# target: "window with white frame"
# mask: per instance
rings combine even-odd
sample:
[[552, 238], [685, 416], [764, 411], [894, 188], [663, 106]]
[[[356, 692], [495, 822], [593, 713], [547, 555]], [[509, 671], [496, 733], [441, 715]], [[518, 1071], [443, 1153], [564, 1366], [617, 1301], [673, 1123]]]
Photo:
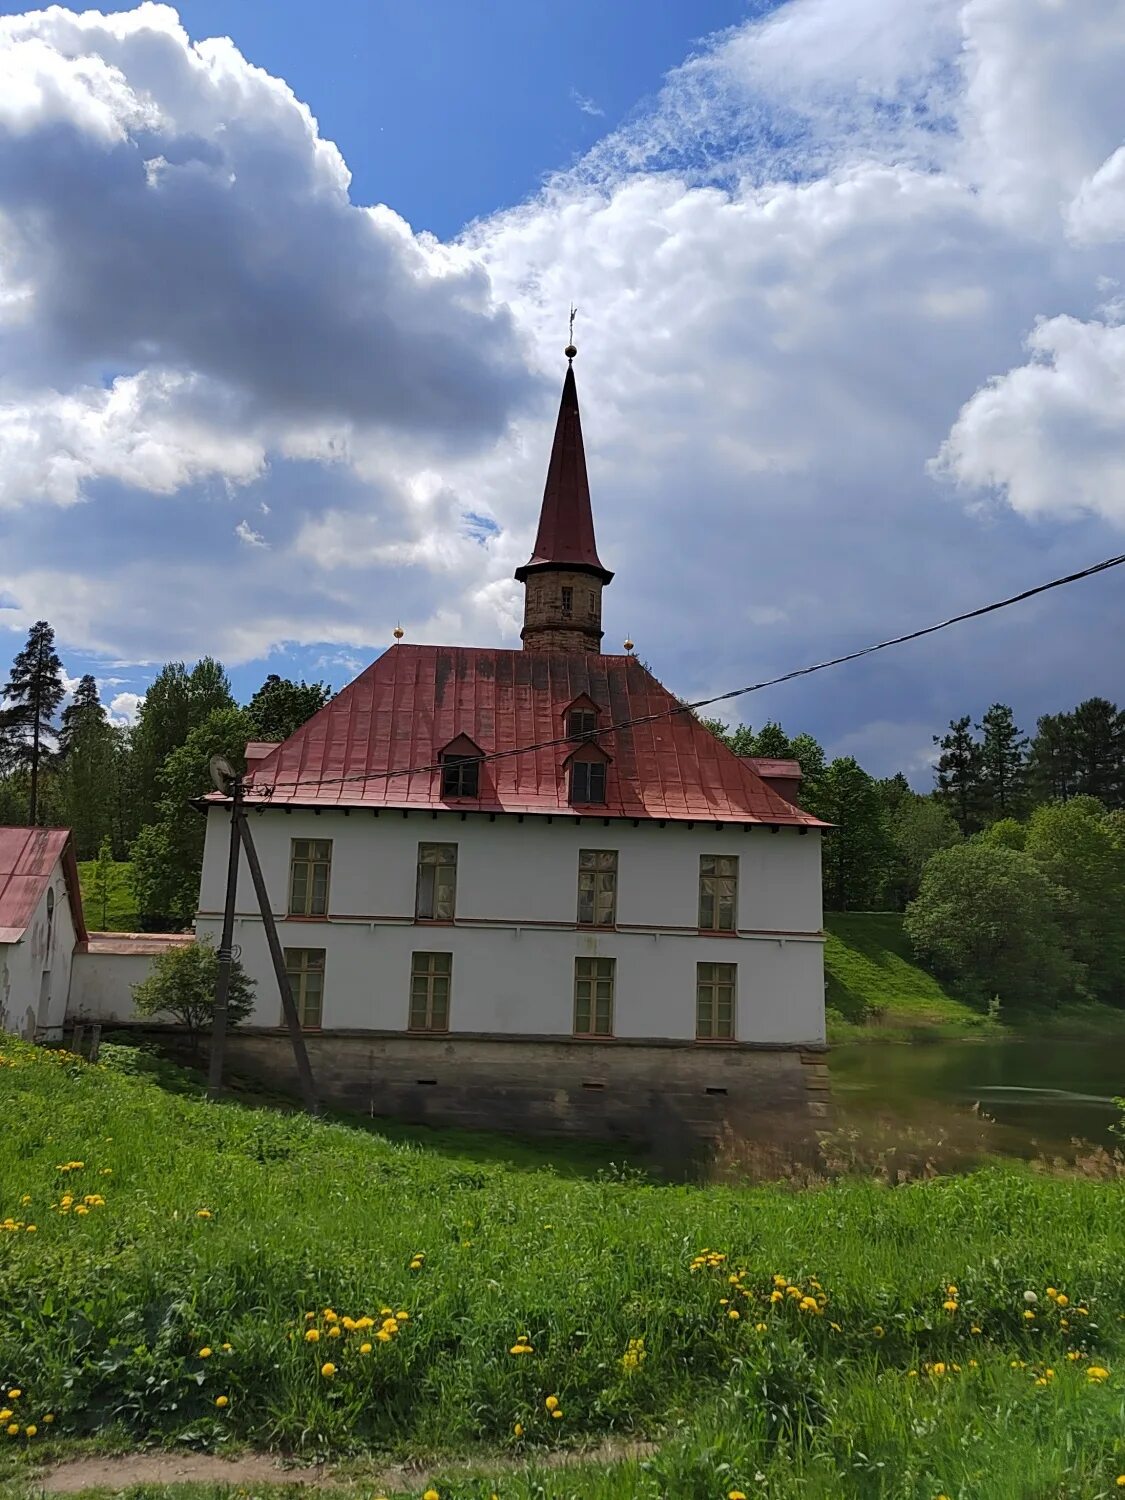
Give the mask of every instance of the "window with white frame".
[[575, 961], [574, 1008], [574, 1034], [580, 1036], [609, 1036], [613, 1035], [615, 972], [615, 959], [611, 957], [577, 957]]
[[409, 1029], [413, 1031], [444, 1032], [449, 1029], [449, 1018], [452, 968], [452, 954], [447, 952], [416, 952], [412, 954], [409, 1020]]
[[328, 904], [332, 843], [331, 839], [292, 839], [291, 852], [288, 913], [292, 916], [327, 916]]
[[737, 926], [738, 856], [703, 855], [700, 860], [699, 903], [699, 928], [704, 931], [734, 932]]
[[616, 921], [616, 909], [618, 850], [588, 850], [579, 850], [578, 899], [577, 920], [580, 926], [613, 927]]
[[[326, 950], [322, 948], [285, 948], [284, 953], [286, 971], [301, 1026], [305, 1029], [319, 1029], [322, 1024]], [[284, 1014], [281, 1024], [285, 1024]]]
[[731, 1040], [735, 1034], [735, 1002], [736, 964], [706, 962], [697, 964], [696, 1035], [699, 1040]]

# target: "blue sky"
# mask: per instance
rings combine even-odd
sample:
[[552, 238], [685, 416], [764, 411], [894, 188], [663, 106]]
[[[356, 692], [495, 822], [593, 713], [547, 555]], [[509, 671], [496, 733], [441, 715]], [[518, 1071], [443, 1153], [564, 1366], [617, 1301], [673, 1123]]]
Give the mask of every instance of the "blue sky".
[[[518, 646], [520, 599], [511, 575], [531, 545], [561, 374], [567, 306], [578, 302], [579, 379], [600, 549], [617, 576], [606, 596], [607, 650], [629, 634], [668, 686], [696, 698], [935, 619], [1120, 550], [1125, 511], [1125, 39], [1118, 0], [913, 0], [789, 0], [776, 4], [512, 4], [190, 3], [178, 8], [30, 14], [0, 6], [0, 271], [0, 657], [40, 615], [55, 623], [68, 672], [95, 671], [115, 714], [127, 718], [161, 660], [217, 653], [247, 697], [270, 669], [344, 683], [404, 625], [408, 639]], [[1122, 583], [1113, 575], [1021, 611], [732, 708], [756, 724], [769, 714], [884, 773], [901, 766], [924, 785], [933, 729], [1002, 698], [1025, 723], [1095, 692], [1122, 699]]]

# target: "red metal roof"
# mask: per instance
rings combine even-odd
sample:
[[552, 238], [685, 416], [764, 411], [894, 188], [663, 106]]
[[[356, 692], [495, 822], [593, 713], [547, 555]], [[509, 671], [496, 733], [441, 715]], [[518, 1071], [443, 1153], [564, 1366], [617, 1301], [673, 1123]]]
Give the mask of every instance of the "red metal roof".
[[534, 550], [529, 562], [516, 570], [515, 577], [524, 583], [530, 571], [546, 566], [564, 566], [595, 573], [607, 584], [614, 575], [601, 564], [597, 552], [573, 363], [566, 372]]
[[16, 943], [24, 936], [57, 863], [61, 860], [77, 941], [84, 941], [87, 935], [83, 916], [79, 879], [72, 838], [69, 830], [22, 827], [0, 827], [0, 943]]
[[633, 656], [515, 651], [399, 644], [390, 649], [286, 741], [247, 771], [248, 795], [271, 788], [274, 805], [444, 808], [538, 814], [563, 813], [650, 819], [756, 822], [819, 827], [821, 821], [785, 800], [689, 713], [682, 712], [597, 737], [609, 759], [606, 804], [575, 809], [569, 802], [565, 761], [576, 749], [571, 741], [482, 763], [479, 799], [442, 799], [440, 771], [415, 769], [436, 765], [440, 752], [459, 736], [467, 736], [486, 756], [562, 737], [565, 711], [583, 693], [597, 705], [606, 724], [667, 712], [678, 702]]

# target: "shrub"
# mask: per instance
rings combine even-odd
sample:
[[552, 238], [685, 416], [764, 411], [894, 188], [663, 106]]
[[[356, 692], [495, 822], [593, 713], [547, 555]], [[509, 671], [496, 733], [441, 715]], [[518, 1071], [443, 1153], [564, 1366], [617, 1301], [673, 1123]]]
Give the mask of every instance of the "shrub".
[[[212, 1025], [219, 966], [218, 954], [207, 941], [171, 947], [158, 957], [147, 979], [133, 986], [134, 1006], [139, 1015], [150, 1016], [165, 1012], [187, 1029], [193, 1056], [197, 1055], [200, 1033]], [[252, 1014], [254, 983], [246, 974], [240, 962], [236, 960], [232, 963], [227, 1006], [229, 1024], [236, 1025]]]

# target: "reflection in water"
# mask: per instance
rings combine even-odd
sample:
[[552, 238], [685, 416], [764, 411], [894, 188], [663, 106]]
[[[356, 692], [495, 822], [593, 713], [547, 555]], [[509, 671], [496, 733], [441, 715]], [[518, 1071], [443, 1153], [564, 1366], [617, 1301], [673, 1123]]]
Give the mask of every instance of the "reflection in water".
[[971, 1108], [996, 1121], [994, 1150], [1021, 1157], [1066, 1151], [1074, 1137], [1100, 1145], [1120, 1144], [1109, 1129], [1120, 1117], [1113, 1098], [1125, 1092], [1125, 1039], [1089, 1041], [967, 1041], [914, 1044], [852, 1044], [833, 1048], [829, 1059], [834, 1098], [845, 1118], [861, 1121], [865, 1116], [896, 1117], [914, 1122], [933, 1118], [935, 1106]]

